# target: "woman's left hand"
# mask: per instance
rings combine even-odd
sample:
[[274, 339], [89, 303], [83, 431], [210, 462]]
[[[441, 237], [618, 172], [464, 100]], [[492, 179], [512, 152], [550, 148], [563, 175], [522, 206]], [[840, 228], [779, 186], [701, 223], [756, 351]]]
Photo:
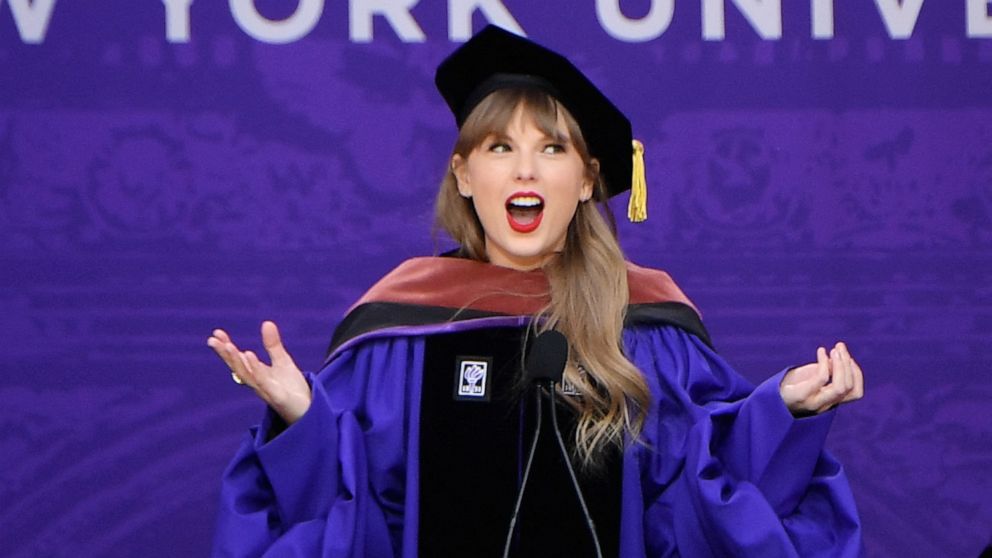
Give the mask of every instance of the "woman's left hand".
[[780, 385], [780, 395], [791, 412], [797, 416], [820, 413], [840, 404], [861, 399], [864, 394], [864, 385], [862, 371], [847, 349], [844, 343], [838, 342], [828, 355], [826, 349], [820, 346], [817, 351], [817, 362], [795, 368], [786, 373]]

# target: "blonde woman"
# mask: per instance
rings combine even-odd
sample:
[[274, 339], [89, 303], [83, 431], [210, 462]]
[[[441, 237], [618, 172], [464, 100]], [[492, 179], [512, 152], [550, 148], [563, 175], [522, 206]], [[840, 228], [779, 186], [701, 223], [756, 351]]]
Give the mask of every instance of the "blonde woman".
[[[208, 341], [238, 381], [251, 387], [270, 407], [261, 424], [253, 429], [225, 474], [215, 554], [223, 556], [499, 556], [592, 556], [599, 550], [606, 556], [856, 556], [862, 553], [859, 519], [842, 469], [822, 448], [835, 406], [863, 397], [862, 373], [842, 343], [816, 352], [816, 362], [782, 371], [755, 388], [739, 377], [715, 354], [694, 307], [666, 274], [625, 262], [603, 202], [637, 183], [636, 155], [627, 118], [565, 58], [527, 40], [490, 26], [453, 53], [438, 69], [437, 84], [454, 115], [460, 132], [437, 201], [437, 222], [461, 247], [451, 255], [410, 259], [380, 281], [352, 309], [337, 329], [326, 364], [318, 374], [302, 373], [284, 349], [275, 324], [264, 322], [261, 334], [272, 364], [238, 348], [224, 331], [216, 330]], [[538, 415], [520, 375], [527, 342], [538, 332], [554, 329], [564, 334], [570, 348], [554, 411], [568, 439], [568, 460], [575, 468], [594, 527], [588, 525], [557, 447], [547, 437], [527, 466]], [[525, 468], [530, 480], [515, 529], [507, 535]]]

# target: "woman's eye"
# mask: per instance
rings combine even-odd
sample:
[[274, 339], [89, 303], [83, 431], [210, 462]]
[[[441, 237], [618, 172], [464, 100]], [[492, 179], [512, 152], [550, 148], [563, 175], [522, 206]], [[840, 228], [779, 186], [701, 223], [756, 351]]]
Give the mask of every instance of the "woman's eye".
[[499, 153], [505, 153], [510, 151], [509, 144], [497, 142], [490, 145], [489, 150], [490, 152]]
[[548, 154], [565, 153], [565, 146], [562, 144], [549, 144], [544, 147], [544, 153]]

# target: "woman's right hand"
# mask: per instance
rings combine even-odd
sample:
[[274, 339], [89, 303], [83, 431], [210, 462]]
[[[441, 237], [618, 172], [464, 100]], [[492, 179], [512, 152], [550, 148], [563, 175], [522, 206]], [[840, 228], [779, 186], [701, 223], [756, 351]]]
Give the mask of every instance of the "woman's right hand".
[[261, 333], [263, 344], [270, 357], [271, 366], [261, 362], [252, 351], [240, 351], [226, 332], [220, 329], [214, 330], [207, 343], [229, 367], [232, 373], [246, 385], [250, 387], [288, 424], [292, 424], [302, 416], [310, 406], [311, 398], [310, 387], [302, 373], [284, 347], [276, 325], [270, 321], [264, 321], [261, 327]]

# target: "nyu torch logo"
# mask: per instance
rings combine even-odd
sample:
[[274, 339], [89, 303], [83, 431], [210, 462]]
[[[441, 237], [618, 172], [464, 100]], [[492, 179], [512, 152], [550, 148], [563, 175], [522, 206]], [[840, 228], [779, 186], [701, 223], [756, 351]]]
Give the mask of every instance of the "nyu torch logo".
[[457, 362], [457, 369], [455, 398], [459, 400], [476, 400], [489, 401], [489, 370], [491, 363], [491, 359], [474, 357], [458, 357]]

